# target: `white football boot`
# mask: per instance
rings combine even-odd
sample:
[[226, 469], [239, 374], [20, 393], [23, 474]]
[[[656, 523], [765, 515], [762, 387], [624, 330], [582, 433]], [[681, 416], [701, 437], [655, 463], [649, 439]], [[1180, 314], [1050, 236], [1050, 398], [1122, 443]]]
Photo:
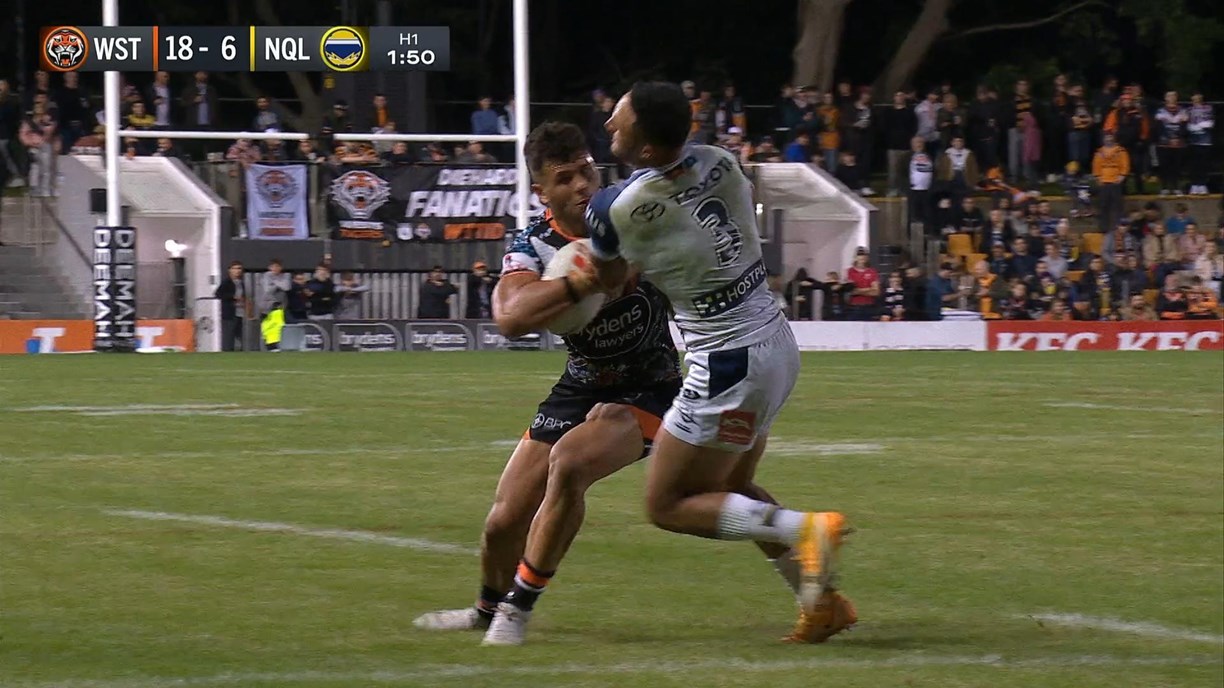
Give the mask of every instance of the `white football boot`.
[[415, 627], [427, 630], [446, 631], [480, 630], [488, 627], [488, 623], [480, 615], [474, 607], [470, 606], [462, 609], [444, 610], [426, 613], [416, 618], [412, 623]]
[[523, 644], [525, 637], [526, 626], [531, 616], [531, 612], [522, 610], [511, 603], [504, 601], [498, 605], [496, 614], [485, 635], [481, 645], [490, 646], [515, 646]]

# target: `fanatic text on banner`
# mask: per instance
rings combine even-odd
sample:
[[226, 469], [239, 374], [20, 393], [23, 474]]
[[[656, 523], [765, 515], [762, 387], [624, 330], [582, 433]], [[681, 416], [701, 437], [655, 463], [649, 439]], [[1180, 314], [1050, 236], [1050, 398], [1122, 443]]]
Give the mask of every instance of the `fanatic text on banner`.
[[[418, 241], [502, 241], [513, 228], [518, 206], [514, 167], [498, 166], [422, 166], [344, 167], [328, 187], [328, 222], [334, 239]], [[543, 213], [543, 206], [533, 193], [529, 215]]]

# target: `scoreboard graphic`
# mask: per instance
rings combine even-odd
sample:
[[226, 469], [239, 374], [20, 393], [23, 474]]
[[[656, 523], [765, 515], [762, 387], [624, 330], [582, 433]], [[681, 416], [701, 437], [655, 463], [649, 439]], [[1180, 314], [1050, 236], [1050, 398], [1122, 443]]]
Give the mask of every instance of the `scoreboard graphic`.
[[283, 72], [446, 71], [450, 68], [450, 27], [218, 27], [108, 27], [64, 25], [43, 28], [39, 60], [44, 70], [61, 72], [74, 71]]

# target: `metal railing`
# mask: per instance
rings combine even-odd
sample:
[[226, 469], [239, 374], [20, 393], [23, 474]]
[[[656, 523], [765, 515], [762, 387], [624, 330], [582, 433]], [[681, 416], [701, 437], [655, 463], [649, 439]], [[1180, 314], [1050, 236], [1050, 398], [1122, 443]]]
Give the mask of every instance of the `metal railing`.
[[0, 241], [11, 245], [36, 248], [36, 255], [42, 256], [48, 246], [55, 244], [57, 240], [56, 223], [54, 212], [55, 199], [46, 197], [25, 194], [18, 196], [9, 196], [0, 201], [0, 213], [5, 214], [0, 226], [4, 230], [0, 237]]
[[[352, 272], [359, 284], [370, 288], [360, 296], [360, 315], [355, 319], [370, 320], [405, 320], [416, 319], [420, 301], [421, 286], [429, 274], [424, 272]], [[457, 287], [458, 293], [451, 297], [449, 319], [464, 319], [469, 295], [467, 280], [469, 272], [448, 272], [445, 278]], [[253, 300], [259, 300], [259, 276], [264, 273], [249, 272], [244, 273], [244, 287]], [[330, 278], [337, 285], [341, 284], [341, 275], [337, 273]], [[305, 272], [295, 272], [291, 274], [306, 274], [310, 279], [310, 274]]]

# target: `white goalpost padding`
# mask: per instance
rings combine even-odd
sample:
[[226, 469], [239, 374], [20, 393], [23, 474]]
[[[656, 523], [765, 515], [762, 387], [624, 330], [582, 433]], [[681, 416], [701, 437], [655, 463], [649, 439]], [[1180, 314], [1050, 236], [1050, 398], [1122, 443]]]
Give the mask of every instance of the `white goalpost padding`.
[[[509, 135], [423, 134], [367, 134], [337, 133], [332, 136], [336, 141], [479, 142], [514, 142], [517, 177], [516, 192], [518, 199], [517, 222], [519, 227], [527, 227], [530, 208], [530, 180], [523, 149], [530, 126], [529, 111], [530, 100], [528, 70], [527, 0], [513, 0], [514, 83], [514, 133]], [[107, 195], [107, 225], [117, 228], [122, 222], [119, 166], [121, 138], [153, 139], [162, 138], [204, 140], [271, 139], [301, 141], [312, 137], [304, 133], [231, 132], [203, 131], [120, 131], [117, 124], [120, 120], [120, 74], [109, 70], [105, 75], [105, 91], [106, 148], [105, 155]], [[118, 26], [118, 0], [103, 0], [103, 26]]]
[[[120, 74], [116, 71], [106, 71], [104, 75], [104, 108], [106, 124], [105, 136], [106, 154], [107, 213], [105, 218], [109, 227], [119, 227], [122, 223], [122, 205], [119, 184], [119, 130], [121, 93], [120, 92]], [[103, 26], [118, 26], [118, 0], [103, 0]]]
[[523, 152], [527, 134], [530, 129], [529, 108], [529, 75], [527, 7], [527, 0], [513, 0], [513, 15], [512, 38], [514, 49], [514, 82], [515, 96], [514, 131], [516, 138], [516, 157], [518, 209], [517, 218], [519, 228], [527, 227], [531, 191], [527, 165]]

